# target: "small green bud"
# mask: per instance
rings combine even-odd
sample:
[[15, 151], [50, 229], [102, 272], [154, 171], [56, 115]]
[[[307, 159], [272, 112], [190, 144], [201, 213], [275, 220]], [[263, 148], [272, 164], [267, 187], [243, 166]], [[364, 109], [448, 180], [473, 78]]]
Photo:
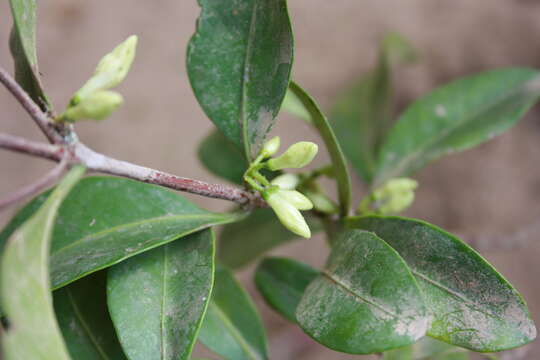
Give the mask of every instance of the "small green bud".
[[405, 210], [413, 203], [415, 195], [414, 194], [414, 190], [418, 187], [418, 183], [414, 180], [409, 178], [396, 178], [388, 181], [381, 187], [375, 190], [370, 197], [372, 206], [374, 206], [377, 212], [383, 214], [396, 214]]
[[118, 46], [111, 52], [104, 56], [100, 61], [97, 66], [93, 76], [89, 79], [81, 89], [77, 91], [73, 98], [73, 102], [81, 101], [87, 96], [96, 91], [109, 89], [121, 83], [127, 75], [133, 61], [135, 55], [137, 42], [137, 36], [132, 35]]
[[260, 152], [264, 157], [269, 157], [273, 155], [279, 150], [280, 144], [280, 138], [281, 137], [277, 136], [266, 142]]
[[338, 212], [338, 208], [336, 204], [329, 198], [325, 195], [319, 192], [308, 191], [304, 191], [305, 196], [310, 200], [313, 204], [314, 209], [320, 212], [327, 214], [334, 214]]
[[305, 166], [311, 162], [317, 153], [318, 147], [315, 143], [302, 141], [294, 144], [287, 149], [283, 154], [276, 158], [271, 159], [267, 162], [269, 170], [278, 170], [286, 168], [301, 168]]
[[311, 233], [308, 225], [298, 209], [283, 197], [280, 190], [276, 190], [272, 191], [263, 192], [263, 196], [273, 210], [280, 221], [284, 226], [292, 232], [300, 236], [307, 238], [311, 238]]
[[123, 97], [117, 92], [104, 90], [102, 91], [97, 91], [82, 99], [77, 105], [71, 106], [59, 117], [60, 121], [74, 122], [79, 120], [86, 119], [102, 120], [106, 118], [123, 103]]
[[275, 178], [271, 181], [271, 184], [277, 186], [281, 189], [286, 190], [293, 190], [296, 188], [300, 181], [299, 177], [297, 175], [288, 173], [289, 174], [284, 174], [279, 176]]
[[297, 191], [293, 190], [278, 190], [279, 196], [283, 198], [283, 200], [289, 202], [299, 210], [311, 210], [313, 207], [313, 203], [305, 196], [301, 193]]

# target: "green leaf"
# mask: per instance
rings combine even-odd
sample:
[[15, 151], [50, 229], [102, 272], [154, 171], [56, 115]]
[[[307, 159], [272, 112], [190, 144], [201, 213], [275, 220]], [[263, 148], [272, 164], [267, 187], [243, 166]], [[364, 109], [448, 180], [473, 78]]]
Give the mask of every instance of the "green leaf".
[[284, 98], [281, 109], [311, 124], [312, 124], [311, 117], [310, 113], [306, 109], [301, 101], [289, 87]]
[[348, 88], [342, 93], [338, 97], [330, 112], [330, 117], [333, 128], [346, 156], [359, 176], [367, 183], [371, 182], [374, 174], [376, 158], [381, 144], [385, 137], [392, 122], [393, 99], [392, 78], [392, 68], [402, 63], [411, 63], [414, 58], [414, 50], [407, 40], [395, 33], [391, 33], [385, 37], [381, 45], [376, 67], [356, 81], [352, 87]]
[[290, 89], [294, 95], [298, 98], [309, 113], [311, 117], [312, 122], [322, 138], [325, 144], [333, 165], [334, 175], [337, 182], [338, 192], [338, 196], [340, 204], [341, 215], [344, 216], [348, 214], [350, 208], [351, 188], [350, 180], [345, 159], [338, 142], [326, 118], [314, 100], [298, 85], [291, 81], [290, 85]]
[[334, 245], [324, 271], [308, 286], [296, 311], [296, 319], [306, 333], [322, 344], [334, 350], [356, 354], [367, 354], [389, 350], [413, 343], [424, 335], [429, 324], [429, 319], [420, 289], [409, 269], [401, 257], [381, 239], [372, 233], [358, 230], [350, 230], [343, 233], [340, 239]]
[[268, 304], [279, 313], [290, 321], [296, 323], [295, 311], [308, 284], [319, 275], [319, 271], [307, 265], [291, 259], [274, 257], [264, 259], [256, 269], [255, 278], [256, 286], [263, 297]]
[[[222, 263], [230, 268], [235, 269], [241, 268], [247, 265], [265, 253], [276, 247], [294, 241], [302, 239], [284, 227], [279, 221], [272, 210], [269, 208], [255, 210], [247, 217], [243, 221], [226, 225], [219, 236], [218, 251], [218, 257]], [[318, 218], [307, 212], [303, 214], [311, 230], [312, 234], [321, 230], [322, 226]]]
[[122, 345], [130, 360], [180, 360], [189, 359], [200, 326], [210, 298], [214, 274], [214, 236], [211, 230], [207, 229], [139, 255], [109, 269], [107, 288], [109, 309]]
[[198, 155], [199, 159], [206, 168], [212, 173], [233, 183], [239, 184], [243, 184], [243, 177], [244, 173], [247, 169], [247, 164], [245, 158], [223, 134], [218, 131], [214, 130], [199, 144]]
[[468, 360], [469, 358], [468, 351], [436, 340], [428, 337], [424, 337], [418, 342], [412, 345], [398, 349], [389, 351], [384, 353], [384, 360]]
[[0, 297], [3, 311], [9, 320], [10, 326], [2, 338], [2, 346], [6, 360], [70, 360], [69, 356], [54, 314], [49, 278], [49, 249], [54, 222], [60, 204], [86, 170], [82, 167], [76, 165], [66, 176], [61, 183], [37, 212], [12, 234], [9, 239], [2, 257], [0, 277]]
[[106, 272], [100, 271], [54, 292], [54, 304], [55, 310], [61, 330], [71, 357], [78, 360], [122, 360], [126, 359], [119, 342], [107, 309], [106, 286]]
[[246, 159], [253, 159], [259, 150], [279, 111], [288, 86], [293, 59], [293, 37], [285, 0], [244, 0], [222, 1], [199, 0], [202, 11], [197, 23], [197, 29], [188, 46], [187, 63], [188, 74], [195, 94], [201, 106], [207, 115], [222, 132], [235, 144], [246, 153]]
[[44, 108], [44, 105], [50, 105], [43, 91], [38, 67], [36, 51], [36, 16], [37, 0], [10, 0], [12, 15], [14, 23], [10, 36], [10, 48], [15, 66], [15, 79], [37, 104]]
[[207, 347], [221, 356], [226, 360], [260, 360], [268, 358], [265, 332], [260, 318], [252, 301], [236, 280], [230, 271], [218, 266], [216, 273], [215, 282], [211, 301], [199, 335], [199, 340]]
[[[51, 253], [51, 279], [53, 288], [59, 288], [79, 278], [122, 261], [130, 257], [167, 243], [205, 228], [238, 220], [245, 215], [237, 213], [224, 214], [208, 212], [194, 205], [178, 194], [160, 187], [126, 179], [109, 177], [89, 177], [79, 183], [60, 208], [53, 234]], [[47, 195], [45, 193], [19, 212], [0, 236], [0, 243], [10, 235], [12, 231], [35, 211], [36, 205], [43, 202]]]
[[404, 258], [418, 280], [434, 319], [427, 335], [449, 343], [476, 351], [487, 352], [505, 350], [526, 344], [535, 338], [536, 330], [525, 303], [519, 294], [492, 266], [470, 247], [457, 238], [439, 228], [419, 220], [396, 217], [366, 216], [349, 219], [348, 226], [372, 231], [382, 238]]
[[521, 118], [534, 104], [540, 96], [540, 74], [537, 70], [518, 68], [510, 68], [486, 72], [463, 78], [437, 89], [431, 93], [412, 104], [399, 119], [396, 125], [390, 132], [381, 149], [377, 167], [375, 183], [379, 185], [391, 178], [410, 175], [430, 162], [444, 155], [464, 150], [484, 142], [505, 131]]

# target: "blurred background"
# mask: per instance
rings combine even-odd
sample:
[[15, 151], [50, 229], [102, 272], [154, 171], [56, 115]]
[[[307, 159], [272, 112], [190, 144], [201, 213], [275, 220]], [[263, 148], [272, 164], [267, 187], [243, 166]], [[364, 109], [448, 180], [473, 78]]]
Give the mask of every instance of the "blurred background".
[[[198, 162], [196, 154], [198, 144], [213, 126], [200, 109], [191, 90], [185, 68], [185, 52], [199, 12], [196, 1], [85, 1], [58, 0], [39, 3], [38, 54], [45, 88], [56, 108], [61, 111], [71, 95], [91, 75], [99, 58], [132, 33], [139, 35], [138, 53], [130, 74], [119, 90], [127, 101], [113, 117], [103, 123], [83, 123], [77, 125], [79, 136], [90, 146], [111, 156], [188, 177], [215, 182], [222, 181], [209, 174]], [[324, 109], [328, 109], [337, 94], [374, 66], [380, 39], [389, 31], [396, 31], [410, 40], [420, 53], [420, 63], [400, 69], [394, 73], [398, 110], [434, 87], [464, 75], [503, 66], [524, 66], [540, 68], [540, 0], [455, 0], [451, 1], [399, 0], [291, 0], [289, 6], [296, 37], [296, 52], [293, 77], [317, 99]], [[420, 183], [417, 199], [407, 215], [421, 218], [460, 235], [471, 243], [522, 292], [536, 321], [540, 324], [540, 275], [538, 233], [540, 229], [540, 111], [537, 107], [511, 131], [476, 149], [448, 157], [420, 172], [416, 178]], [[359, 359], [363, 357], [336, 353], [313, 342], [296, 327], [277, 316], [264, 304], [252, 285], [253, 266], [238, 274], [261, 309], [269, 337], [270, 358], [282, 360]], [[0, 197], [42, 175], [52, 163], [3, 151], [0, 155]], [[0, 92], [0, 131], [39, 140], [44, 140], [33, 123], [3, 88]], [[322, 266], [328, 251], [320, 235], [308, 241], [298, 241], [276, 250], [272, 254], [292, 256], [316, 266]], [[302, 140], [320, 141], [306, 123], [281, 114], [273, 134], [281, 135], [284, 146]], [[8, 1], [0, 2], [0, 65], [12, 69], [8, 40], [11, 24]], [[540, 343], [536, 343], [503, 355], [503, 359], [540, 359]], [[187, 196], [202, 206], [214, 210], [224, 210], [229, 205], [223, 201]], [[15, 209], [0, 213], [0, 225], [4, 225]], [[355, 202], [362, 196], [362, 186], [355, 180]], [[197, 347], [196, 354], [207, 354], [206, 350]], [[326, 157], [322, 154], [317, 164], [323, 164]]]

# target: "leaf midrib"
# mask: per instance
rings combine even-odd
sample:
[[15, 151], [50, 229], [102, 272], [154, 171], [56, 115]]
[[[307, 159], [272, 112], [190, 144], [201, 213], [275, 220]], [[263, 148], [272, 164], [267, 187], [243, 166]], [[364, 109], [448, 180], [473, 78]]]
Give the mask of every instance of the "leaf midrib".
[[383, 175], [382, 180], [378, 180], [377, 183], [381, 183], [386, 180], [402, 174], [404, 169], [405, 169], [412, 163], [418, 159], [421, 155], [435, 144], [439, 142], [450, 134], [454, 132], [463, 125], [485, 112], [488, 112], [491, 108], [496, 106], [499, 101], [508, 99], [522, 91], [525, 84], [532, 80], [530, 78], [520, 84], [520, 87], [510, 92], [503, 94], [492, 101], [486, 103], [486, 105], [479, 107], [477, 111], [472, 112], [468, 112], [468, 116], [463, 116], [462, 121], [453, 122], [453, 125], [442, 131], [439, 135], [431, 136], [428, 141], [418, 146], [417, 150], [411, 153], [411, 155], [405, 158], [395, 166], [394, 166], [392, 171], [387, 174], [382, 173]]
[[227, 315], [215, 302], [211, 301], [209, 305], [216, 313], [220, 318], [225, 326], [229, 329], [231, 334], [237, 341], [240, 346], [249, 357], [254, 360], [263, 360], [247, 341], [242, 335], [241, 333], [233, 323]]
[[74, 313], [80, 324], [83, 329], [94, 346], [101, 357], [106, 360], [111, 360], [107, 355], [100, 345], [96, 338], [94, 337], [89, 325], [88, 325], [79, 308], [75, 299], [72, 294], [71, 290], [69, 288], [65, 288], [70, 302], [72, 306]]
[[164, 220], [171, 221], [171, 222], [182, 219], [189, 219], [202, 218], [207, 217], [208, 219], [221, 217], [226, 218], [226, 216], [219, 214], [202, 214], [198, 215], [182, 215], [174, 216], [166, 215], [158, 217], [146, 219], [139, 221], [124, 224], [116, 226], [88, 235], [77, 240], [53, 252], [52, 256], [56, 256], [66, 250], [72, 247], [77, 246], [81, 243], [89, 241], [93, 239], [102, 237], [108, 233], [111, 233], [145, 224], [150, 223], [158, 222]]
[[356, 292], [352, 289], [343, 281], [336, 277], [332, 274], [325, 270], [321, 274], [340, 287], [344, 289], [348, 293], [354, 297], [374, 307], [397, 319], [400, 319], [400, 317], [392, 311], [377, 303], [373, 300], [366, 297]]

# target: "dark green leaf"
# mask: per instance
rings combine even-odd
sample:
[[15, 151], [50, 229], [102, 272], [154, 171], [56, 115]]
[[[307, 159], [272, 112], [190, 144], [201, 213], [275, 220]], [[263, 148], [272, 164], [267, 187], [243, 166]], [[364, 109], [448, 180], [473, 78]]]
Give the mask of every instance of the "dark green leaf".
[[536, 70], [517, 68], [510, 68], [481, 73], [458, 80], [436, 90], [412, 104], [399, 119], [395, 127], [390, 131], [379, 156], [375, 183], [380, 184], [391, 178], [410, 175], [431, 161], [447, 154], [464, 150], [484, 142], [505, 131], [524, 115], [540, 97], [540, 73]]
[[338, 194], [340, 205], [341, 215], [345, 216], [349, 212], [351, 197], [351, 189], [350, 180], [345, 159], [338, 142], [326, 118], [314, 100], [299, 86], [295, 82], [290, 82], [290, 89], [293, 93], [301, 102], [311, 117], [311, 121], [321, 136], [325, 144], [333, 165], [334, 175], [336, 179], [338, 188]]
[[243, 175], [247, 168], [246, 160], [243, 156], [225, 136], [218, 131], [214, 130], [201, 142], [198, 151], [198, 156], [203, 165], [212, 173], [233, 183], [239, 184], [243, 184]]
[[389, 350], [413, 343], [424, 335], [429, 325], [429, 317], [418, 285], [403, 259], [389, 246], [374, 234], [358, 230], [350, 230], [343, 233], [341, 237], [334, 245], [324, 271], [308, 286], [296, 311], [296, 319], [305, 332], [325, 346], [338, 351], [357, 354], [367, 354]]
[[232, 273], [227, 269], [218, 267], [215, 278], [215, 282], [211, 301], [199, 335], [199, 340], [210, 349], [220, 355], [226, 360], [262, 360], [268, 358], [266, 340], [263, 325], [255, 307], [248, 295], [236, 281]]
[[189, 359], [200, 326], [210, 298], [214, 272], [214, 236], [211, 230], [207, 229], [139, 255], [110, 268], [107, 287], [109, 309], [121, 342], [130, 360], [180, 360]]
[[382, 42], [377, 63], [374, 69], [363, 76], [352, 86], [339, 95], [330, 112], [330, 117], [333, 128], [346, 156], [359, 176], [367, 183], [371, 182], [374, 174], [376, 158], [379, 148], [387, 132], [392, 120], [393, 93], [392, 88], [392, 66], [412, 61], [414, 50], [405, 39], [396, 34], [390, 34]]
[[15, 68], [15, 79], [37, 104], [43, 107], [45, 104], [49, 105], [48, 100], [44, 94], [41, 83], [37, 60], [36, 49], [36, 16], [37, 0], [10, 0], [11, 8], [14, 24], [10, 36], [10, 49], [14, 60]]
[[[240, 222], [226, 225], [221, 233], [219, 237], [218, 250], [218, 257], [222, 263], [233, 269], [240, 268], [247, 265], [254, 260], [268, 251], [274, 248], [292, 241], [302, 239], [281, 225], [271, 208], [269, 208], [255, 210], [244, 220]], [[308, 212], [303, 214], [311, 230], [312, 234], [321, 230], [321, 225], [319, 220]]]
[[72, 169], [40, 209], [12, 234], [8, 241], [1, 260], [0, 284], [1, 288], [0, 295], [3, 310], [9, 321], [9, 328], [2, 338], [2, 346], [6, 360], [51, 360], [70, 360], [69, 356], [54, 314], [49, 277], [49, 250], [54, 221], [59, 207], [61, 203], [85, 171], [83, 167], [77, 166]]
[[313, 280], [318, 276], [320, 272], [307, 265], [291, 259], [283, 258], [266, 258], [261, 262], [256, 271], [255, 276], [255, 282], [259, 291], [267, 303], [278, 312], [290, 321], [296, 323], [296, 319], [295, 314], [297, 306], [307, 286]]
[[449, 343], [476, 351], [498, 351], [523, 345], [533, 340], [536, 335], [536, 330], [522, 297], [492, 266], [470, 247], [454, 236], [434, 226], [419, 220], [394, 217], [367, 216], [350, 219], [348, 226], [372, 231], [382, 238], [404, 258], [418, 280], [434, 318], [428, 335]]
[[206, 114], [223, 133], [245, 153], [248, 159], [254, 158], [272, 126], [281, 106], [289, 81], [293, 58], [293, 37], [285, 0], [241, 0], [223, 1], [199, 0], [202, 11], [197, 23], [197, 30], [188, 47], [187, 64], [188, 73], [195, 95]]
[[121, 360], [126, 359], [119, 342], [107, 309], [106, 286], [106, 272], [100, 271], [54, 292], [54, 305], [60, 327], [71, 357], [77, 360]]
[[[205, 228], [238, 220], [242, 215], [213, 213], [199, 208], [177, 194], [163, 188], [126, 179], [107, 177], [89, 177], [80, 182], [62, 205], [60, 209], [54, 230], [51, 251], [51, 278], [53, 288], [58, 288], [95, 271], [105, 268], [138, 254]], [[0, 244], [10, 235], [12, 231], [35, 211], [36, 205], [44, 201], [47, 195], [42, 195], [20, 211], [0, 236]]]

